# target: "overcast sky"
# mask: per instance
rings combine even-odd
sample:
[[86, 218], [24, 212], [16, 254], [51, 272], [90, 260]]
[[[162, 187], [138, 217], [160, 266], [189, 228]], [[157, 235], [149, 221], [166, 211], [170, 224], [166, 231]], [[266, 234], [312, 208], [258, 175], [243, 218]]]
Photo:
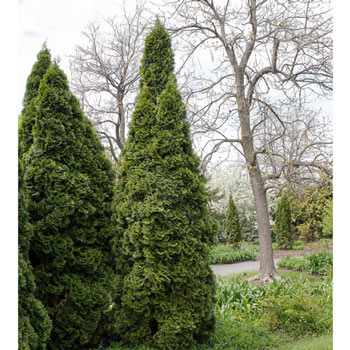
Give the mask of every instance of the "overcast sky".
[[[119, 8], [122, 4], [122, 0], [18, 0], [18, 44], [19, 48], [18, 61], [18, 113], [22, 108], [22, 101], [25, 88], [26, 80], [31, 71], [32, 67], [36, 60], [36, 55], [40, 51], [42, 44], [46, 41], [53, 58], [59, 57], [61, 67], [69, 77], [69, 61], [67, 56], [73, 54], [77, 44], [82, 43], [81, 31], [91, 22], [101, 21], [108, 16], [117, 16], [120, 12]], [[127, 0], [128, 7], [132, 7], [136, 1], [134, 0]]]

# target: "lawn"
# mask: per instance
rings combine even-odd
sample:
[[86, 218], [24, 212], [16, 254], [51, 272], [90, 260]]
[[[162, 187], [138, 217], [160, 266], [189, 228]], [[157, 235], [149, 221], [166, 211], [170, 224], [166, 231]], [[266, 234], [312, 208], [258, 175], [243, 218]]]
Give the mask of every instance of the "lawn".
[[281, 346], [277, 348], [274, 349], [277, 350], [329, 350], [333, 349], [333, 339], [332, 335], [325, 335], [327, 336], [323, 336], [316, 338], [308, 339], [299, 341], [295, 343]]

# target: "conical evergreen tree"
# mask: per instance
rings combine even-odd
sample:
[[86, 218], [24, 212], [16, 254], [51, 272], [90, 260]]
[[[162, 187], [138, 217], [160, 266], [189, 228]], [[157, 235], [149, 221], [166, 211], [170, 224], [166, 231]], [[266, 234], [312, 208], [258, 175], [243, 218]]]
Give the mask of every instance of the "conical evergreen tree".
[[32, 129], [34, 122], [34, 116], [33, 112], [34, 100], [37, 95], [40, 83], [46, 71], [51, 63], [49, 50], [45, 47], [38, 53], [38, 60], [34, 65], [31, 73], [28, 78], [25, 92], [23, 113], [20, 120], [18, 137], [19, 143], [19, 172], [18, 177], [19, 181], [18, 206], [18, 305], [18, 346], [20, 350], [46, 349], [46, 345], [51, 331], [52, 325], [47, 312], [43, 305], [35, 296], [35, 292], [36, 288], [33, 271], [29, 259], [29, 249], [32, 236], [32, 227], [28, 219], [28, 200], [24, 188], [23, 180], [24, 166], [22, 158], [24, 148], [28, 149], [32, 142]]
[[289, 201], [287, 195], [284, 193], [276, 203], [275, 214], [275, 218], [274, 231], [277, 243], [280, 249], [291, 249], [293, 244], [293, 231], [291, 210]]
[[119, 278], [115, 298], [115, 309], [117, 321], [113, 325], [112, 330], [119, 335], [124, 343], [131, 345], [149, 344], [162, 349], [190, 349], [193, 345], [206, 339], [214, 327], [214, 298], [215, 288], [213, 274], [208, 263], [209, 247], [214, 238], [215, 226], [209, 217], [206, 193], [204, 189], [205, 178], [199, 172], [199, 160], [193, 151], [185, 109], [178, 91], [173, 73], [174, 62], [169, 35], [161, 24], [157, 23], [155, 27], [146, 39], [141, 71], [141, 87], [130, 127], [129, 137], [122, 154], [115, 194], [112, 220], [115, 226], [114, 250], [116, 258]]
[[232, 194], [230, 194], [229, 199], [226, 217], [225, 228], [228, 243], [234, 248], [238, 248], [240, 243], [242, 239], [241, 229], [240, 227], [238, 213], [235, 203], [234, 203], [232, 198]]
[[36, 101], [36, 108], [33, 144], [25, 157], [26, 162], [25, 179], [26, 189], [29, 195], [29, 213], [34, 233], [30, 249], [30, 257], [36, 280], [38, 297], [46, 307], [53, 322], [53, 326], [48, 349], [80, 349], [83, 344], [95, 345], [102, 331], [101, 322], [102, 316], [110, 304], [111, 300], [110, 290], [114, 275], [110, 251], [110, 205], [113, 193], [114, 177], [112, 167], [91, 124], [81, 111], [78, 100], [73, 96], [69, 89], [66, 77], [55, 62], [47, 71], [41, 83]]
[[28, 218], [26, 194], [23, 189], [23, 166], [21, 161], [19, 167], [18, 221], [19, 225], [18, 270], [18, 350], [42, 350], [46, 349], [46, 345], [51, 331], [52, 325], [47, 312], [42, 304], [35, 296], [35, 291], [36, 287], [32, 268], [30, 264], [28, 255], [30, 242], [32, 235], [32, 227], [29, 223]]
[[33, 137], [32, 133], [35, 120], [35, 98], [37, 97], [40, 83], [51, 63], [51, 56], [49, 50], [44, 43], [42, 50], [38, 53], [37, 58], [37, 62], [33, 66], [32, 70], [27, 80], [25, 93], [23, 103], [23, 108], [19, 128], [19, 158], [21, 159], [24, 153], [28, 151], [33, 142]]

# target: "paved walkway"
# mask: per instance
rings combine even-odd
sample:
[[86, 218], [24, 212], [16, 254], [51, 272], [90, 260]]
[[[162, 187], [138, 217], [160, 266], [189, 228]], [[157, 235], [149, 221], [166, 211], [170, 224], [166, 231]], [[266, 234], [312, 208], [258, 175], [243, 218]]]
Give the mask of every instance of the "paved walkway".
[[[260, 261], [244, 261], [246, 262], [242, 262], [230, 264], [221, 264], [211, 265], [211, 267], [215, 275], [222, 276], [235, 273], [240, 273], [248, 271], [254, 271], [254, 270], [258, 271], [260, 266]], [[281, 259], [274, 259], [275, 265], [277, 269], [277, 262]]]

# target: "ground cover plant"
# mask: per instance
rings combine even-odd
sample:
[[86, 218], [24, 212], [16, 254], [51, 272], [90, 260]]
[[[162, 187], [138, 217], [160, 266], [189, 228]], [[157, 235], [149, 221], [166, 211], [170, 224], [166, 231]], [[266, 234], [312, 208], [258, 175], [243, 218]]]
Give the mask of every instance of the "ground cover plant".
[[256, 254], [254, 249], [242, 249], [238, 248], [234, 249], [231, 246], [220, 244], [212, 248], [210, 252], [209, 258], [210, 264], [217, 264], [234, 263], [243, 261], [254, 260], [256, 259]]
[[278, 267], [288, 269], [299, 271], [307, 272], [312, 274], [327, 275], [332, 274], [333, 262], [333, 252], [322, 252], [310, 254], [304, 257], [296, 257], [284, 256], [278, 263]]

